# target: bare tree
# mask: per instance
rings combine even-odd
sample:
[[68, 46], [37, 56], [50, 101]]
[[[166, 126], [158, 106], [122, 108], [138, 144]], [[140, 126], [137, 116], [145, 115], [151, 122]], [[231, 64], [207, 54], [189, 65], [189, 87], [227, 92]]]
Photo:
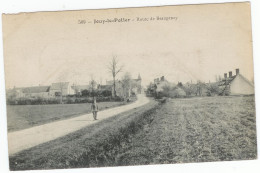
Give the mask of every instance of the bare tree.
[[112, 75], [113, 79], [113, 87], [114, 93], [113, 97], [116, 97], [116, 77], [118, 73], [122, 71], [123, 67], [122, 65], [120, 66], [119, 67], [119, 63], [116, 57], [114, 55], [108, 66], [109, 71]]

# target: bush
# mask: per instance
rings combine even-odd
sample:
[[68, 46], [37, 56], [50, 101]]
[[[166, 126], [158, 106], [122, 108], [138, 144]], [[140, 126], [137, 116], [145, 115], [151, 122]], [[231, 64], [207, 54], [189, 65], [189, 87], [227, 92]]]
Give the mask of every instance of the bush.
[[49, 104], [58, 104], [60, 103], [60, 99], [55, 98], [51, 98], [47, 99], [48, 98], [22, 98], [18, 99], [9, 99], [7, 100], [7, 104], [12, 105], [34, 105]]
[[112, 96], [112, 91], [108, 90], [105, 90], [101, 92], [101, 95], [104, 97], [108, 97]]
[[115, 101], [117, 102], [118, 101], [124, 101], [124, 98], [117, 96], [115, 97], [110, 100]]
[[170, 91], [168, 97], [175, 98], [181, 98], [186, 96], [185, 90], [184, 92], [181, 88], [175, 88], [175, 89]]
[[89, 97], [90, 95], [90, 91], [88, 90], [83, 90], [81, 93], [83, 97]]
[[186, 93], [182, 88], [178, 87], [165, 86], [164, 85], [163, 90], [162, 92], [158, 92], [156, 96], [157, 99], [159, 99], [163, 97], [178, 98], [186, 97]]
[[210, 84], [207, 91], [207, 96], [211, 96], [220, 95], [221, 93], [221, 91], [218, 85], [216, 84]]
[[69, 96], [66, 100], [67, 105], [68, 104], [72, 104], [75, 103], [75, 99], [74, 99], [70, 97]]
[[[39, 98], [29, 98], [11, 99], [7, 99], [7, 104], [10, 105], [32, 105], [51, 104], [60, 104], [60, 97], [50, 98], [43, 98], [37, 97]], [[68, 97], [63, 97], [63, 103], [67, 104], [84, 103], [93, 103], [93, 97], [84, 97], [66, 96]], [[107, 97], [101, 96], [97, 97], [96, 98], [97, 102], [107, 102], [116, 101], [116, 102], [120, 101], [124, 101], [124, 99], [120, 97], [117, 97], [113, 98], [110, 96]]]
[[107, 102], [111, 101], [111, 97], [97, 97], [96, 101], [97, 99], [97, 102]]

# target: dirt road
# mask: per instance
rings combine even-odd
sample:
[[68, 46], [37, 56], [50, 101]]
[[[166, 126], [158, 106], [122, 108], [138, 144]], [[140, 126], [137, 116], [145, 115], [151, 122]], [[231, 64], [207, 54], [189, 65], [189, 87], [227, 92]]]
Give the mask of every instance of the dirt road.
[[18, 152], [35, 146], [40, 144], [46, 142], [56, 139], [60, 137], [76, 131], [82, 128], [92, 124], [96, 123], [101, 120], [111, 117], [123, 112], [139, 107], [148, 103], [150, 101], [143, 95], [138, 95], [137, 101], [131, 104], [126, 105], [113, 108], [98, 112], [98, 120], [94, 122], [92, 114], [87, 114], [73, 118], [65, 120], [55, 122], [42, 125], [19, 131], [13, 132], [8, 133], [8, 145], [9, 155], [13, 155]]

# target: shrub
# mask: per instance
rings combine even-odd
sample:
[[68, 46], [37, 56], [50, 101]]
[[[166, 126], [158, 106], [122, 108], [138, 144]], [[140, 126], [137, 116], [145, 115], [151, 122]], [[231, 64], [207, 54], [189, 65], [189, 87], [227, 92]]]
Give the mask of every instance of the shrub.
[[89, 97], [90, 95], [90, 91], [88, 90], [83, 90], [81, 93], [83, 97]]
[[101, 92], [101, 95], [104, 97], [108, 97], [112, 96], [112, 91], [108, 90], [105, 90]]
[[207, 91], [207, 96], [211, 96], [220, 95], [221, 93], [221, 91], [218, 85], [216, 84], [210, 84]]
[[124, 98], [117, 96], [111, 99], [114, 101], [124, 101]]
[[168, 86], [167, 85], [163, 87], [163, 91], [158, 93], [157, 96], [157, 98], [168, 97], [172, 98], [176, 98], [185, 97], [186, 96], [186, 92], [180, 87], [176, 87], [178, 86], [174, 87]]
[[186, 95], [185, 91], [180, 88], [179, 89], [178, 87], [174, 89], [169, 92], [169, 96], [167, 97], [175, 98], [179, 98], [187, 96]]

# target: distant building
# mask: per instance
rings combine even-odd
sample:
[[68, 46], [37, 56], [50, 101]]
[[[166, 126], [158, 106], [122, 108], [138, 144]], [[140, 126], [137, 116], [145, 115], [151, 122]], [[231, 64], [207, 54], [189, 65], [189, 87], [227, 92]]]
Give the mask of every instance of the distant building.
[[72, 85], [73, 90], [74, 88], [75, 94], [80, 95], [81, 95], [83, 90], [89, 90], [90, 89], [90, 85]]
[[49, 95], [50, 86], [38, 86], [34, 87], [27, 87], [23, 89], [24, 96], [27, 97], [38, 98], [36, 97], [47, 98], [51, 95]]
[[112, 93], [112, 85], [98, 85], [98, 90], [101, 91], [111, 91]]
[[[142, 92], [142, 80], [140, 74], [139, 74], [137, 79], [131, 79], [131, 84], [130, 88], [127, 89], [127, 90], [123, 87], [123, 83], [119, 80], [116, 80], [116, 84], [115, 87], [116, 85], [115, 91], [116, 89], [116, 94], [117, 96], [122, 97], [127, 96], [125, 97], [129, 97], [132, 93], [135, 94], [141, 94]], [[114, 92], [113, 80], [109, 81], [106, 81], [106, 85], [110, 85], [112, 90], [112, 96], [114, 96], [115, 95]]]
[[154, 79], [154, 87], [157, 93], [158, 92], [162, 92], [164, 87], [171, 85], [170, 82], [167, 81], [164, 76], [162, 76], [159, 78]]
[[50, 86], [35, 86], [31, 87], [15, 88], [8, 90], [7, 91], [7, 98], [17, 99], [20, 98], [37, 98], [39, 97], [44, 98], [48, 98], [50, 96], [49, 93]]
[[239, 69], [236, 69], [236, 75], [232, 75], [232, 71], [229, 72], [229, 76], [227, 76], [227, 73], [224, 73], [224, 79], [219, 82], [219, 86], [221, 90], [221, 95], [249, 95], [254, 94], [254, 84], [252, 83], [242, 75], [240, 74]]
[[63, 97], [64, 96], [71, 95], [75, 94], [75, 90], [74, 90], [69, 82], [62, 82], [58, 83], [52, 83], [52, 85], [50, 86], [35, 86], [29, 87], [15, 88], [7, 90], [7, 98], [15, 99], [24, 98], [50, 98], [58, 96], [60, 96], [62, 92]]
[[139, 74], [137, 79], [132, 79], [131, 82], [131, 92], [135, 94], [141, 94], [142, 92], [142, 79], [140, 75], [141, 74]]
[[52, 86], [51, 84], [49, 92], [51, 97], [58, 96], [60, 96], [62, 93], [62, 96], [72, 95], [75, 94], [75, 90], [74, 90], [72, 85], [68, 82], [59, 82], [57, 83], [52, 83]]

